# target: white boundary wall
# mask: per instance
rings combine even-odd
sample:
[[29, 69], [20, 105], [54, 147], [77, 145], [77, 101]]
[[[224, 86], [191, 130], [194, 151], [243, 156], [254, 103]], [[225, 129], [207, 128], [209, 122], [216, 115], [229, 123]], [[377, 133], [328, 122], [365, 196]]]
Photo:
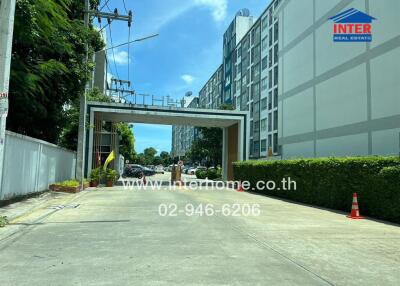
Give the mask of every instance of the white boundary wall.
[[8, 131], [7, 130], [6, 134], [3, 170], [3, 179], [0, 192], [0, 200], [10, 199], [19, 196], [44, 191], [48, 189], [49, 184], [61, 181], [75, 178], [76, 157], [76, 153], [47, 142]]

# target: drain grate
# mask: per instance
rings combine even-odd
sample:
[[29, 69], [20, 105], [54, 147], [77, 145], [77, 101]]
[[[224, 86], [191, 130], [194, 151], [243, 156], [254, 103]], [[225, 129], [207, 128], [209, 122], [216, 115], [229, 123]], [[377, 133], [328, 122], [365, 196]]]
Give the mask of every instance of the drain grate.
[[68, 205], [57, 205], [49, 206], [48, 209], [57, 209], [55, 210], [68, 209], [77, 208], [81, 205], [79, 204], [72, 204]]

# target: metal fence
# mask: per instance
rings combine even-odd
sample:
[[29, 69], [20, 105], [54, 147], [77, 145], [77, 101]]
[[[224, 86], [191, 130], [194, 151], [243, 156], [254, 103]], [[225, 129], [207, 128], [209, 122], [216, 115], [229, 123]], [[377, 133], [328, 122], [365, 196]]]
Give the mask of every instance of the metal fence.
[[61, 181], [75, 178], [76, 153], [47, 142], [15, 133], [7, 131], [5, 143], [3, 171], [3, 178], [0, 193], [0, 200], [10, 199], [19, 196], [44, 191], [48, 189], [49, 184]]

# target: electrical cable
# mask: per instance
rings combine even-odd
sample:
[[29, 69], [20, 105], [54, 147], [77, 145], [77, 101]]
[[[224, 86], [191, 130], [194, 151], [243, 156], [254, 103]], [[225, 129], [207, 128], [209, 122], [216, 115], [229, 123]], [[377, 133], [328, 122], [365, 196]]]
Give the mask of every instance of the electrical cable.
[[[116, 71], [116, 75], [119, 80], [120, 78], [118, 72], [118, 71], [115, 59], [115, 53], [114, 48], [112, 48], [112, 54], [113, 58], [114, 66]], [[110, 41], [112, 47], [113, 47], [113, 42], [112, 35], [111, 25], [107, 26], [109, 27]]]

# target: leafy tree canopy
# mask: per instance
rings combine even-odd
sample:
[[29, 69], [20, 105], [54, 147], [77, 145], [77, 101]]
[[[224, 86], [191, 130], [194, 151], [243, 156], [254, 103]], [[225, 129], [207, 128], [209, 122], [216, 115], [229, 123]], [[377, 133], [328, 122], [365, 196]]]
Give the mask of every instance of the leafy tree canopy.
[[[104, 45], [98, 32], [91, 27], [85, 28], [83, 22], [83, 1], [79, 0], [17, 0], [16, 6], [12, 56], [10, 82], [9, 113], [7, 123], [7, 129], [55, 143], [58, 143], [61, 132], [72, 115], [66, 112], [66, 108], [77, 100], [84, 91], [85, 84], [93, 67], [93, 63], [85, 64], [86, 53], [85, 42], [87, 41], [89, 49], [89, 60], [93, 51], [102, 49]], [[96, 5], [98, 1], [91, 1], [92, 5]]]

